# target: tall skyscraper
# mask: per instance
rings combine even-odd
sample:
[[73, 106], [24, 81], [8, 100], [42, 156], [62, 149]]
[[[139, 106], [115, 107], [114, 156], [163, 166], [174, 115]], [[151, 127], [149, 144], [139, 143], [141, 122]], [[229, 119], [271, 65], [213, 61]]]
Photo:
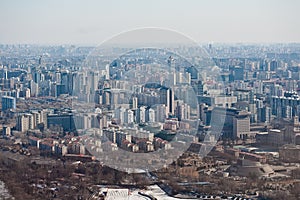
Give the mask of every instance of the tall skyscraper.
[[172, 90], [169, 88], [163, 87], [159, 89], [160, 102], [161, 104], [165, 104], [166, 105], [167, 113], [167, 114], [171, 113], [169, 114], [174, 114], [174, 94]]
[[169, 57], [167, 62], [168, 62], [169, 69], [170, 71], [174, 71], [175, 69], [175, 61], [173, 57], [171, 56]]

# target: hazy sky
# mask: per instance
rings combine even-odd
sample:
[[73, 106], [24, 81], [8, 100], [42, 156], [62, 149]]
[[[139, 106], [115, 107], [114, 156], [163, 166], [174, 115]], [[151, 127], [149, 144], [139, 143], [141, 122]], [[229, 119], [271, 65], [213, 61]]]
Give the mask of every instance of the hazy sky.
[[27, 43], [50, 44], [98, 44], [104, 40], [118, 33], [132, 29], [144, 27], [158, 27], [176, 30], [189, 36], [199, 42], [300, 42], [300, 0], [104, 0], [7, 0], [0, 0], [0, 43]]

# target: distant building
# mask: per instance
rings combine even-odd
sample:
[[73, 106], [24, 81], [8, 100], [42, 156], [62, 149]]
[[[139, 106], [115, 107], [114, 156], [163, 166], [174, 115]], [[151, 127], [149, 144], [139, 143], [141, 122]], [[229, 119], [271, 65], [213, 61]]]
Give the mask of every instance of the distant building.
[[138, 123], [145, 123], [146, 121], [146, 108], [147, 107], [143, 106], [139, 108], [137, 112], [136, 121]]
[[270, 123], [272, 118], [272, 111], [270, 107], [266, 106], [262, 107], [264, 108], [258, 108], [258, 119], [261, 123], [262, 122]]
[[[236, 166], [232, 166], [230, 169], [232, 175], [246, 176], [244, 177], [250, 176], [254, 174], [258, 176], [259, 177], [265, 176], [267, 177], [275, 173], [274, 172], [274, 171], [269, 164], [263, 164], [257, 161], [250, 160], [245, 158], [239, 158]], [[233, 170], [231, 169], [236, 168]], [[256, 156], [258, 157], [260, 156]], [[260, 158], [256, 158], [258, 159]]]
[[129, 197], [129, 189], [118, 189], [108, 188], [107, 190], [106, 188], [105, 195], [106, 193], [105, 198], [107, 200], [122, 199], [128, 199]]
[[125, 115], [126, 109], [122, 107], [118, 107], [120, 108], [116, 108], [115, 111], [115, 118], [117, 119], [118, 123], [118, 124], [122, 125], [125, 121], [126, 116]]
[[280, 146], [284, 144], [284, 132], [280, 130], [276, 129], [271, 129], [269, 130], [268, 139], [268, 143], [273, 146]]
[[12, 109], [16, 109], [16, 98], [8, 96], [3, 96], [2, 99], [2, 111], [4, 111]]
[[167, 116], [166, 112], [167, 113], [166, 109], [167, 109], [165, 105], [163, 104], [157, 104], [152, 107], [155, 112], [155, 121], [158, 122], [164, 122], [167, 117]]
[[66, 146], [62, 144], [55, 144], [54, 147], [54, 152], [56, 155], [60, 155], [63, 156], [67, 154], [68, 152], [67, 146]]
[[3, 136], [6, 137], [4, 136], [8, 137], [6, 136], [11, 136], [11, 127], [7, 126], [3, 126]]
[[186, 119], [190, 119], [190, 106], [188, 104], [178, 101], [177, 102], [177, 106], [175, 111], [176, 116], [180, 122], [181, 121]]
[[55, 93], [56, 91], [55, 96], [56, 97], [58, 97], [62, 94], [66, 94], [67, 93], [65, 87], [65, 85], [59, 84], [56, 85]]
[[159, 91], [160, 102], [161, 104], [165, 104], [166, 105], [167, 113], [167, 114], [169, 113], [173, 114], [174, 112], [174, 93], [171, 89], [163, 87], [161, 87]]
[[235, 66], [233, 70], [233, 76], [234, 80], [244, 80], [244, 70], [243, 68], [239, 66]]
[[297, 95], [288, 95], [286, 93], [284, 97], [280, 96], [272, 96], [271, 98], [271, 102], [272, 114], [275, 115], [280, 118], [286, 118], [291, 119], [292, 117], [297, 115], [297, 108], [300, 104], [300, 97]]
[[248, 138], [246, 137], [250, 136], [250, 122], [249, 118], [247, 114], [240, 114], [240, 113], [236, 115], [235, 116], [233, 119], [233, 133], [234, 137], [243, 139], [244, 138]]
[[235, 104], [237, 103], [237, 97], [235, 96], [198, 96], [198, 101], [202, 103], [204, 103], [210, 106], [226, 107], [230, 108], [231, 107]]
[[[47, 123], [48, 127], [52, 125], [57, 125], [61, 126], [64, 130], [65, 131], [72, 131], [76, 129], [74, 121], [74, 118], [72, 114], [64, 114], [60, 115], [54, 114], [49, 114], [47, 117]], [[77, 126], [77, 123], [76, 124]]]
[[[79, 154], [84, 155], [85, 153], [85, 149], [84, 145], [83, 145], [79, 143], [75, 142], [71, 144], [68, 146], [68, 153], [73, 154]], [[64, 151], [65, 154], [65, 149], [63, 149], [61, 150]]]
[[279, 149], [279, 156], [280, 160], [284, 161], [285, 162], [299, 163], [300, 159], [300, 145], [285, 145]]
[[138, 98], [137, 97], [133, 97], [132, 100], [132, 109], [135, 110], [138, 108]]
[[213, 116], [214, 118], [215, 119], [224, 120], [223, 130], [222, 130], [224, 139], [225, 138], [245, 138], [249, 137], [251, 133], [250, 130], [250, 115], [248, 112], [233, 108], [226, 108], [216, 107], [212, 109], [204, 109], [205, 125], [210, 126], [215, 124], [211, 124], [212, 118]]
[[199, 80], [195, 81], [192, 81], [191, 83], [194, 90], [196, 94], [196, 95], [200, 95], [200, 96], [204, 95], [204, 85], [203, 81]]
[[155, 121], [155, 111], [154, 110], [150, 108], [151, 109], [147, 109], [146, 112], [146, 121], [152, 123], [156, 122]]
[[33, 118], [31, 114], [24, 114], [17, 116], [16, 127], [17, 130], [23, 132], [24, 132], [30, 129], [33, 129]]
[[127, 109], [125, 113], [124, 123], [127, 124], [129, 124], [134, 123], [135, 119], [134, 121], [134, 112], [132, 110], [128, 109]]

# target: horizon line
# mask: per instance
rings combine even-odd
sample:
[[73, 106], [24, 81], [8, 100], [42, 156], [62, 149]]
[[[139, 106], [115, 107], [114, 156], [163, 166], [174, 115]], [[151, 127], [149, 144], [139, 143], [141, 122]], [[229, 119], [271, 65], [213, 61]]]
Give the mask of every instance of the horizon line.
[[[239, 41], [235, 42], [222, 42], [212, 41], [210, 42], [196, 42], [196, 44], [201, 45], [205, 44], [220, 45], [285, 45], [300, 44], [300, 41], [296, 42], [279, 42], [243, 42]], [[19, 45], [23, 46], [27, 45], [40, 46], [76, 46], [87, 47], [91, 47], [102, 46], [98, 44], [84, 43], [4, 43], [0, 42], [0, 44], [1, 46], [6, 45], [10, 46]], [[110, 45], [141, 45], [148, 44], [146, 43], [119, 43], [121, 44], [116, 43]], [[160, 42], [162, 43], [154, 43], [157, 44], [163, 45], [162, 44], [167, 45], [165, 44], [172, 45], [190, 45], [187, 43], [180, 43], [182, 42], [174, 43], [164, 43]]]

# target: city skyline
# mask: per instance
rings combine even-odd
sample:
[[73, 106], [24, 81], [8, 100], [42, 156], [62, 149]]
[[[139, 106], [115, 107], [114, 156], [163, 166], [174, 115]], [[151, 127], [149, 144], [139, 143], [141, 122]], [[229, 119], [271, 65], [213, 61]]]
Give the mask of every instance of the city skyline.
[[300, 200], [300, 23], [300, 1], [294, 0], [254, 0], [250, 1], [232, 0], [166, 0], [162, 1], [130, 0], [125, 1], [83, 0], [0, 0], [0, 171], [0, 199], [66, 199], [115, 200], [156, 199], [160, 200], [207, 199], [280, 200], [285, 199]]
[[104, 1], [90, 1], [90, 5], [83, 1], [45, 1], [41, 2], [33, 0], [27, 1], [7, 1], [5, 0], [1, 2], [0, 15], [0, 19], [3, 29], [0, 38], [0, 43], [9, 44], [69, 44], [96, 45], [122, 32], [145, 27], [155, 27], [177, 31], [193, 39], [197, 42], [206, 43], [213, 42], [220, 43], [237, 43], [241, 42], [246, 43], [289, 43], [300, 42], [299, 36], [300, 32], [297, 9], [300, 5], [298, 1], [291, 0], [287, 1], [252, 1], [242, 2], [234, 0], [226, 1], [189, 1], [189, 3], [178, 1], [165, 1], [161, 2], [157, 1], [146, 2], [133, 0], [128, 2], [118, 1], [102, 2]]
[[[185, 195], [187, 199], [208, 199], [233, 199], [237, 196], [246, 199], [282, 199], [283, 194], [288, 199], [298, 199], [299, 195], [300, 124], [299, 120], [300, 112], [300, 44], [275, 45], [225, 45], [209, 44], [202, 48], [182, 45], [163, 50], [159, 48], [146, 48], [131, 50], [131, 47], [112, 46], [104, 48], [78, 47], [71, 45], [48, 46], [30, 45], [1, 45], [0, 86], [0, 167], [5, 170], [0, 179], [0, 184], [5, 184], [9, 191], [3, 196], [18, 199], [51, 199], [55, 197], [65, 199], [100, 199], [140, 199], [146, 194], [159, 199], [171, 199], [178, 200], [177, 195]], [[107, 185], [114, 191], [124, 191], [121, 197], [106, 193], [102, 184]], [[203, 49], [214, 57], [207, 59], [203, 58]], [[202, 180], [206, 181], [204, 186], [197, 183]], [[128, 41], [124, 35], [119, 41]], [[78, 188], [76, 193], [68, 188]], [[159, 192], [152, 192], [153, 185]], [[208, 187], [217, 183], [220, 187]], [[122, 51], [127, 53], [114, 57]], [[0, 199], [4, 190], [0, 188]], [[132, 38], [138, 37], [131, 33]], [[164, 185], [156, 184], [163, 181]]]

